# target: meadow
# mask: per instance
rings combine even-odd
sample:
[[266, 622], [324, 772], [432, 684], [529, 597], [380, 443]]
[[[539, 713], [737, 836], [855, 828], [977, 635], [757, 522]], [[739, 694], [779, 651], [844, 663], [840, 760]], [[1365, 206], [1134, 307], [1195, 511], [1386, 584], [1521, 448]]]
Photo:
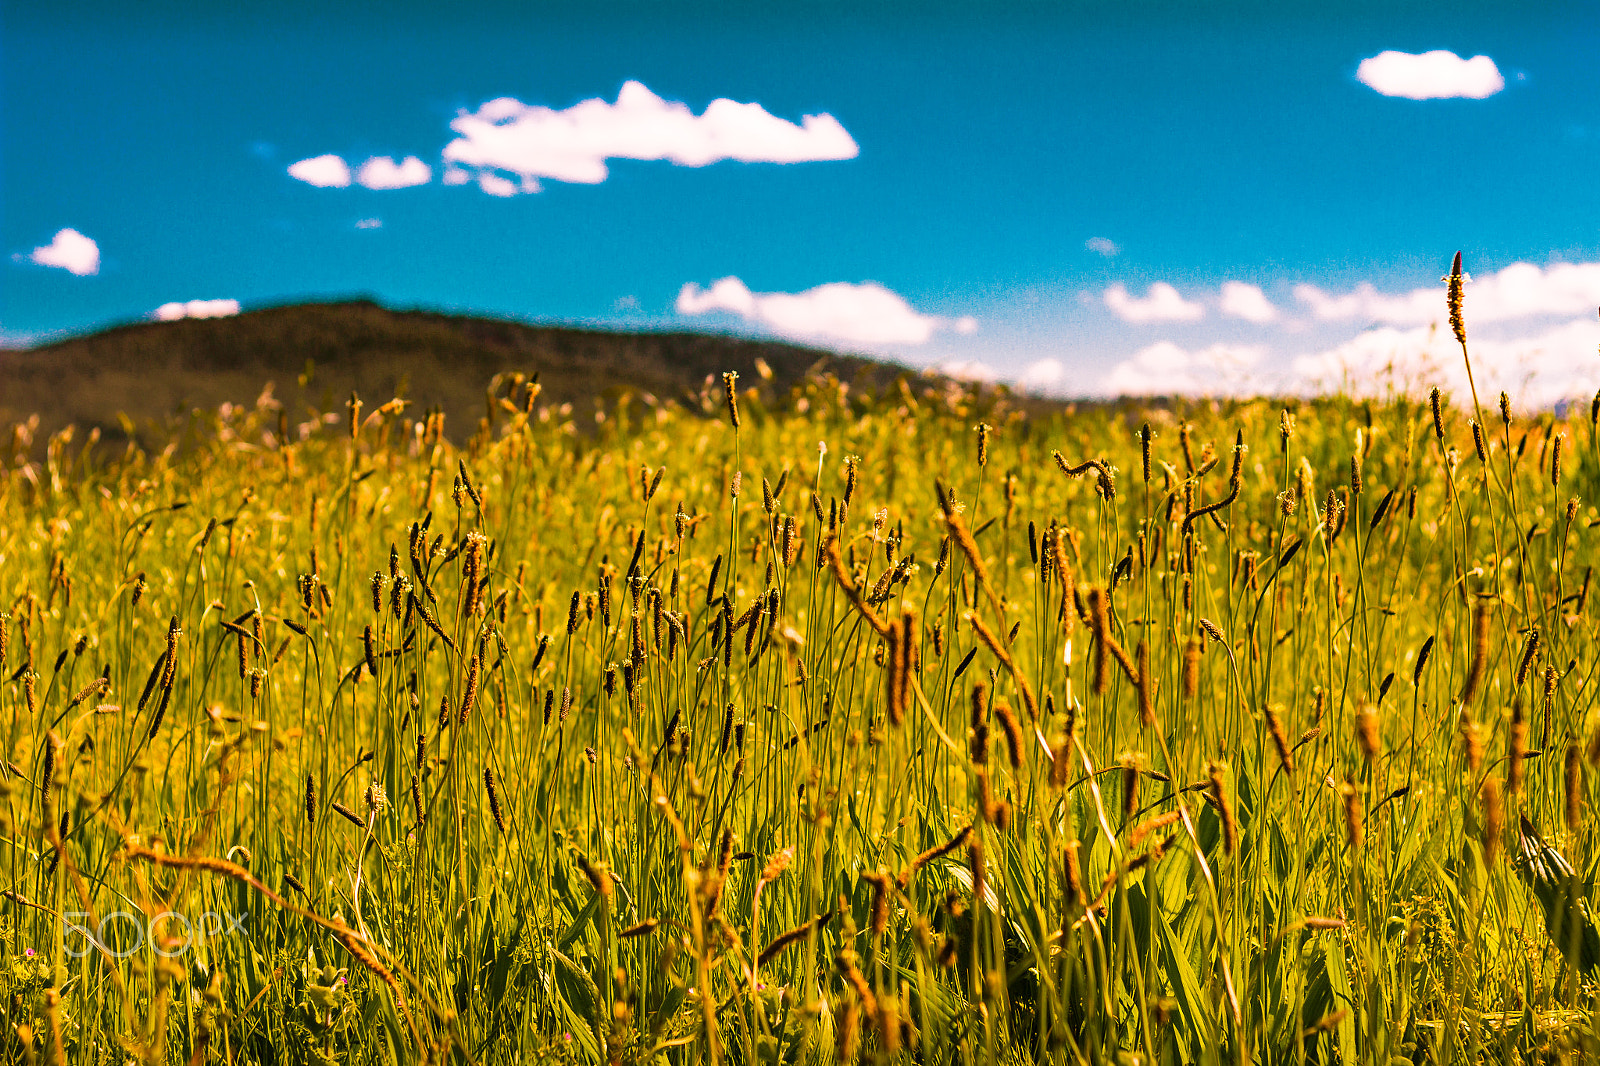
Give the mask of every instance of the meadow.
[[13, 430], [0, 483], [0, 706], [9, 725], [0, 854], [5, 967], [0, 1059], [8, 1062], [1281, 1063], [1580, 1061], [1595, 1054], [1595, 935], [1585, 901], [1597, 858], [1594, 612], [1588, 611], [1600, 501], [1600, 400], [1553, 415], [1490, 396], [1099, 405], [1024, 412], [1004, 391], [912, 376], [868, 387], [820, 374], [782, 390], [758, 376], [707, 380], [695, 404], [622, 397], [592, 418], [543, 401], [531, 372], [494, 378], [476, 432], [380, 396], [308, 416], [271, 400], [200, 415], [162, 449]]

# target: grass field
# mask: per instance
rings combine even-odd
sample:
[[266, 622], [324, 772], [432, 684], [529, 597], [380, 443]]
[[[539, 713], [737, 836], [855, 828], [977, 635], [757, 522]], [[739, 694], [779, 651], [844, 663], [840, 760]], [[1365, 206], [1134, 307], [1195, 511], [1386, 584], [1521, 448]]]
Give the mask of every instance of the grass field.
[[[0, 486], [0, 700], [10, 732], [4, 781], [5, 1062], [1492, 1062], [1579, 1061], [1600, 1049], [1589, 970], [1600, 953], [1582, 901], [1596, 857], [1593, 570], [1600, 449], [1593, 412], [1527, 414], [1472, 399], [1104, 406], [1024, 418], [998, 393], [907, 379], [874, 395], [818, 377], [781, 396], [758, 379], [708, 383], [698, 409], [623, 402], [579, 428], [514, 376], [491, 387], [492, 424], [458, 450], [425, 413], [376, 403], [306, 425], [270, 406], [224, 409], [177, 447], [156, 454], [13, 436]], [[1522, 818], [1578, 869], [1572, 877], [1521, 828]]]

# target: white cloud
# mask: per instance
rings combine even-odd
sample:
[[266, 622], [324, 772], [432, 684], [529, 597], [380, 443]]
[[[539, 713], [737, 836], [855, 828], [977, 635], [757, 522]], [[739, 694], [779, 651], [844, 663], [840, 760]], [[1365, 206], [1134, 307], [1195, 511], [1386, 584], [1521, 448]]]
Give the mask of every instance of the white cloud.
[[1203, 305], [1185, 300], [1173, 286], [1162, 281], [1151, 284], [1144, 298], [1133, 298], [1123, 284], [1117, 282], [1104, 291], [1103, 299], [1107, 307], [1124, 320], [1133, 323], [1142, 323], [1158, 321], [1198, 321], [1206, 315]]
[[774, 117], [757, 104], [716, 98], [698, 117], [684, 103], [665, 101], [636, 80], [626, 82], [614, 104], [590, 98], [561, 111], [508, 98], [490, 100], [473, 113], [463, 112], [450, 124], [459, 136], [444, 148], [447, 183], [462, 183], [450, 173], [457, 167], [479, 170], [481, 187], [493, 191], [480, 177], [485, 172], [503, 171], [521, 177], [521, 191], [538, 191], [540, 178], [576, 183], [600, 183], [608, 177], [607, 159], [669, 160], [679, 165], [699, 167], [722, 160], [781, 163], [854, 158], [860, 148], [836, 119], [827, 114], [805, 115], [799, 125]]
[[994, 367], [980, 360], [957, 360], [940, 362], [928, 368], [929, 372], [944, 375], [948, 377], [970, 382], [992, 383], [1001, 379]]
[[98, 246], [94, 240], [71, 228], [64, 228], [56, 233], [51, 244], [34, 248], [29, 257], [36, 264], [64, 269], [78, 276], [96, 275], [99, 271], [100, 257]]
[[[1381, 326], [1327, 348], [1296, 354], [1277, 354], [1264, 347], [1218, 344], [1192, 351], [1166, 340], [1147, 346], [1114, 366], [1093, 391], [1109, 395], [1305, 395], [1341, 391], [1360, 396], [1384, 396], [1398, 392], [1420, 398], [1436, 385], [1461, 403], [1469, 402], [1470, 388], [1461, 354], [1449, 330], [1420, 325], [1407, 328]], [[1505, 325], [1485, 329], [1471, 344], [1473, 374], [1481, 401], [1488, 406], [1503, 389], [1518, 407], [1546, 408], [1562, 400], [1591, 398], [1600, 366], [1600, 323], [1585, 317], [1531, 330], [1508, 329]], [[1048, 391], [1060, 391], [1054, 360], [1043, 360], [1023, 370], [1018, 383]]]
[[978, 323], [968, 315], [954, 320], [916, 312], [901, 296], [876, 283], [829, 283], [798, 293], [753, 293], [738, 277], [724, 277], [705, 290], [691, 282], [681, 289], [675, 307], [680, 315], [696, 315], [717, 311], [729, 312], [783, 336], [804, 340], [823, 340], [866, 345], [916, 345], [926, 343], [937, 330], [949, 329], [962, 333], [975, 332]]
[[319, 156], [303, 159], [289, 166], [287, 171], [290, 176], [319, 188], [343, 188], [351, 185], [351, 173], [349, 167], [341, 157], [332, 153]]
[[355, 224], [356, 228], [361, 229], [372, 229], [381, 228], [383, 224], [381, 218], [372, 217], [359, 219]]
[[[1465, 290], [1465, 316], [1470, 335], [1473, 325], [1541, 316], [1572, 316], [1600, 306], [1600, 263], [1559, 263], [1543, 268], [1527, 263], [1515, 263], [1496, 273], [1468, 281]], [[1366, 282], [1349, 292], [1335, 296], [1307, 283], [1294, 288], [1295, 298], [1308, 307], [1316, 318], [1324, 320], [1356, 320], [1397, 325], [1424, 325], [1445, 320], [1447, 314], [1444, 286], [1432, 286], [1401, 294], [1384, 294]]]
[[1044, 358], [1027, 365], [1017, 379], [1017, 385], [1025, 391], [1037, 393], [1052, 393], [1060, 391], [1066, 380], [1066, 368], [1061, 361], [1051, 358]]
[[1227, 281], [1222, 285], [1219, 309], [1223, 315], [1242, 319], [1259, 324], [1269, 323], [1278, 317], [1279, 311], [1266, 297], [1261, 288], [1251, 284], [1235, 281]]
[[[1381, 394], [1391, 389], [1418, 395], [1437, 385], [1463, 403], [1471, 395], [1464, 362], [1450, 331], [1419, 326], [1404, 330], [1388, 327], [1370, 330], [1334, 348], [1288, 360], [1290, 372], [1302, 392], [1344, 388], [1359, 394]], [[1547, 407], [1563, 399], [1590, 398], [1600, 366], [1595, 349], [1600, 340], [1600, 324], [1584, 317], [1535, 332], [1480, 336], [1470, 340], [1473, 374], [1480, 399], [1487, 404], [1504, 389], [1519, 407]]]
[[415, 156], [407, 156], [399, 165], [390, 157], [373, 157], [367, 158], [357, 173], [356, 181], [364, 187], [376, 190], [402, 188], [425, 184], [432, 180], [432, 169]]
[[1169, 341], [1160, 341], [1142, 349], [1112, 368], [1102, 381], [1099, 391], [1112, 395], [1179, 395], [1202, 396], [1270, 393], [1278, 391], [1272, 368], [1265, 363], [1267, 353], [1264, 347], [1217, 344], [1195, 351], [1187, 350]]
[[[487, 194], [498, 197], [510, 197], [516, 195], [519, 190], [518, 185], [498, 174], [491, 171], [484, 171], [479, 174], [477, 179], [480, 187]], [[535, 189], [525, 191], [538, 191], [535, 185]]]
[[1119, 246], [1108, 238], [1100, 237], [1092, 237], [1085, 241], [1085, 249], [1109, 258], [1117, 255], [1120, 251]]
[[1481, 54], [1466, 60], [1447, 50], [1434, 50], [1419, 55], [1390, 50], [1363, 60], [1357, 70], [1357, 79], [1383, 95], [1417, 100], [1458, 97], [1482, 99], [1503, 90], [1504, 79], [1491, 58]]
[[216, 299], [214, 300], [192, 300], [185, 302], [171, 302], [162, 305], [152, 313], [154, 318], [160, 321], [174, 321], [187, 318], [201, 319], [208, 318], [230, 317], [239, 313], [241, 308], [239, 301], [232, 299]]

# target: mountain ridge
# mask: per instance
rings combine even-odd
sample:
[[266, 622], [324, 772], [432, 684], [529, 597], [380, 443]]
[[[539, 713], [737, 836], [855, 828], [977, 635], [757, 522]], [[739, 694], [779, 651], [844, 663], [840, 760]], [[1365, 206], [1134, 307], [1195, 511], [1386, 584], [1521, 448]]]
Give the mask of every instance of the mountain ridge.
[[37, 435], [47, 435], [69, 424], [98, 429], [110, 439], [153, 436], [196, 410], [214, 410], [224, 403], [252, 405], [268, 384], [292, 416], [341, 409], [352, 391], [374, 404], [399, 395], [420, 408], [441, 409], [452, 437], [472, 433], [484, 414], [485, 388], [497, 373], [539, 374], [542, 404], [607, 405], [626, 393], [695, 405], [706, 378], [732, 370], [749, 382], [766, 376], [780, 397], [812, 371], [826, 368], [841, 378], [881, 386], [916, 370], [894, 364], [780, 341], [672, 331], [628, 331], [548, 325], [434, 311], [389, 309], [368, 298], [257, 308], [229, 317], [125, 324], [28, 348], [0, 351], [0, 421], [21, 422], [38, 413]]

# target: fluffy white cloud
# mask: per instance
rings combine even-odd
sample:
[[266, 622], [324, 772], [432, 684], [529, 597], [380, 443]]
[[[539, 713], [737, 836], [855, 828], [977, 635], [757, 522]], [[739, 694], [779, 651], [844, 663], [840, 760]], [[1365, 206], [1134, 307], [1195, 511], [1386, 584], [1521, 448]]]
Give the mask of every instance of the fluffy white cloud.
[[520, 190], [517, 184], [492, 171], [482, 171], [477, 178], [478, 183], [483, 192], [496, 197], [509, 197], [514, 196], [520, 191], [537, 191], [538, 187], [535, 182], [530, 189], [528, 181], [524, 179], [524, 187]]
[[290, 165], [287, 171], [290, 176], [317, 187], [324, 188], [343, 188], [350, 185], [352, 176], [349, 167], [339, 155], [326, 154], [301, 160]]
[[1502, 91], [1505, 80], [1491, 58], [1481, 54], [1466, 60], [1450, 51], [1434, 50], [1419, 55], [1390, 50], [1363, 60], [1357, 70], [1357, 79], [1383, 95], [1417, 100], [1459, 97], [1481, 99]]
[[[1382, 394], [1391, 390], [1420, 395], [1436, 385], [1464, 403], [1471, 393], [1461, 353], [1449, 331], [1419, 326], [1404, 330], [1388, 327], [1370, 330], [1334, 348], [1293, 358], [1286, 363], [1300, 393], [1342, 388], [1357, 394]], [[1593, 394], [1597, 365], [1596, 347], [1600, 340], [1600, 323], [1584, 317], [1530, 333], [1470, 336], [1473, 373], [1480, 399], [1487, 405], [1503, 389], [1519, 407], [1545, 407], [1565, 399], [1587, 399]]]
[[355, 224], [356, 228], [361, 229], [372, 229], [381, 228], [383, 224], [381, 218], [371, 217], [359, 219]]
[[1198, 321], [1206, 315], [1203, 305], [1185, 300], [1172, 285], [1158, 281], [1150, 286], [1144, 298], [1132, 297], [1123, 284], [1117, 282], [1104, 291], [1103, 301], [1119, 318], [1132, 323], [1142, 323], [1160, 321]]
[[432, 169], [415, 156], [407, 156], [399, 165], [390, 157], [373, 156], [363, 163], [356, 175], [356, 182], [367, 188], [376, 190], [402, 188], [425, 184], [432, 180]]
[[1260, 287], [1251, 284], [1235, 281], [1229, 281], [1222, 284], [1219, 308], [1223, 315], [1243, 319], [1260, 325], [1274, 320], [1278, 317], [1279, 311], [1266, 297]]
[[[1491, 275], [1469, 280], [1465, 287], [1465, 315], [1470, 333], [1473, 325], [1540, 316], [1572, 316], [1600, 306], [1600, 263], [1560, 263], [1543, 268], [1527, 263], [1515, 263]], [[1294, 296], [1320, 320], [1357, 320], [1398, 325], [1422, 325], [1443, 321], [1447, 315], [1444, 286], [1438, 285], [1399, 294], [1386, 294], [1365, 283], [1350, 292], [1335, 296], [1307, 283], [1295, 287]]]
[[1116, 256], [1120, 250], [1117, 244], [1107, 238], [1101, 237], [1092, 237], [1085, 242], [1085, 248], [1108, 258]]
[[153, 317], [160, 321], [173, 321], [188, 318], [196, 319], [226, 317], [237, 315], [241, 310], [239, 301], [232, 299], [217, 299], [213, 300], [192, 300], [185, 302], [170, 302], [162, 305], [153, 312]]
[[1027, 365], [1017, 378], [1016, 384], [1025, 391], [1037, 393], [1053, 393], [1061, 391], [1066, 382], [1067, 376], [1066, 368], [1062, 362], [1053, 358], [1044, 358]]
[[951, 360], [940, 362], [928, 368], [929, 372], [968, 382], [991, 383], [1000, 380], [1000, 375], [992, 366], [980, 360]]
[[[491, 100], [472, 113], [463, 112], [450, 124], [458, 136], [443, 149], [446, 163], [483, 172], [500, 171], [520, 176], [522, 191], [537, 191], [539, 178], [575, 183], [599, 183], [607, 178], [606, 159], [668, 160], [679, 165], [699, 167], [722, 160], [781, 163], [855, 158], [860, 149], [838, 121], [829, 114], [805, 115], [799, 125], [777, 118], [758, 105], [717, 98], [697, 117], [685, 103], [665, 101], [636, 80], [623, 85], [615, 103], [590, 98], [561, 111], [508, 98]], [[480, 176], [480, 185], [487, 191], [506, 187], [484, 185]], [[447, 170], [446, 183], [454, 182]]]
[[100, 262], [99, 248], [94, 240], [71, 228], [64, 228], [56, 233], [51, 244], [34, 248], [28, 258], [40, 265], [64, 269], [78, 276], [94, 275], [98, 273]]
[[[1398, 392], [1420, 398], [1436, 385], [1461, 403], [1469, 402], [1470, 388], [1461, 354], [1449, 331], [1421, 325], [1407, 328], [1381, 326], [1327, 348], [1296, 354], [1278, 354], [1264, 347], [1218, 344], [1192, 351], [1166, 340], [1152, 344], [1115, 365], [1096, 388], [1072, 390], [1111, 395], [1308, 395], [1333, 391], [1381, 397]], [[1595, 388], [1600, 323], [1586, 317], [1526, 331], [1494, 326], [1473, 339], [1471, 347], [1473, 373], [1480, 399], [1488, 406], [1503, 389], [1518, 407], [1548, 407], [1563, 400], [1588, 400]], [[1023, 370], [1018, 383], [1046, 391], [1059, 391], [1064, 373], [1046, 359]]]
[[926, 343], [938, 329], [949, 329], [961, 333], [974, 333], [978, 324], [970, 317], [951, 319], [916, 312], [901, 296], [876, 283], [829, 283], [798, 293], [753, 293], [738, 277], [724, 277], [705, 290], [691, 282], [681, 289], [675, 307], [680, 315], [696, 315], [718, 311], [729, 312], [789, 338], [812, 341], [821, 340], [868, 345], [916, 345]]
[[1160, 341], [1142, 349], [1112, 368], [1102, 381], [1099, 391], [1111, 395], [1179, 395], [1202, 396], [1270, 393], [1278, 390], [1271, 367], [1266, 364], [1265, 347], [1215, 344], [1200, 350], [1187, 350], [1169, 341]]

